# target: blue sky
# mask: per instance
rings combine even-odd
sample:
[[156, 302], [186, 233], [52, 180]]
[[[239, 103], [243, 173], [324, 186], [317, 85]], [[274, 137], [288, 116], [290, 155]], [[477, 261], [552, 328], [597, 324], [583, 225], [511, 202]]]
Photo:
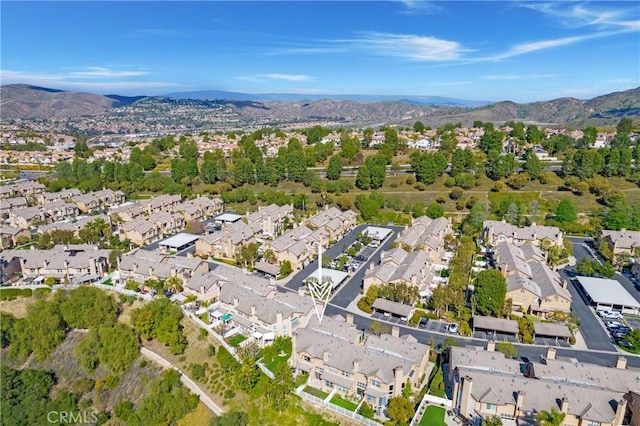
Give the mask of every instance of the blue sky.
[[123, 2], [1, 2], [1, 84], [26, 83], [62, 89], [129, 95], [152, 95], [180, 91], [213, 89], [257, 93], [278, 92], [324, 94], [432, 95], [491, 101], [508, 100], [523, 102], [570, 96], [585, 98], [640, 86], [640, 4], [636, 2], [565, 2], [517, 1], [428, 2], [408, 1], [347, 1]]

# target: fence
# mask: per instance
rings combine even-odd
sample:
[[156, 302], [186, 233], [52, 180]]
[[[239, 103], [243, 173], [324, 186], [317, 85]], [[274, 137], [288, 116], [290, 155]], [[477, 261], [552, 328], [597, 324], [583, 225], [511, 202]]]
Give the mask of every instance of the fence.
[[268, 377], [273, 380], [275, 377], [274, 373], [269, 370], [262, 362], [258, 361], [257, 364], [258, 368]]
[[123, 288], [115, 286], [94, 283], [93, 286], [105, 290], [114, 291], [128, 296], [132, 296], [137, 298], [141, 298], [147, 301], [152, 301], [153, 297], [150, 293], [144, 294]]
[[193, 321], [201, 328], [207, 330], [209, 334], [213, 336], [238, 362], [242, 362], [240, 358], [237, 354], [234, 348], [227, 343], [222, 337], [215, 332], [205, 323], [193, 313], [189, 312], [185, 312], [188, 317]]
[[302, 390], [303, 387], [298, 387], [294, 392], [302, 398], [314, 404], [322, 406], [330, 410], [338, 413], [346, 417], [351, 418], [365, 425], [370, 426], [382, 426], [381, 424], [373, 420], [367, 418], [357, 413], [336, 405], [326, 400], [323, 400], [307, 393]]
[[445, 398], [438, 397], [433, 395], [425, 394], [421, 401], [415, 414], [410, 423], [410, 426], [414, 426], [419, 424], [422, 417], [427, 406], [428, 405], [432, 404], [445, 406], [447, 408], [452, 408], [452, 401]]

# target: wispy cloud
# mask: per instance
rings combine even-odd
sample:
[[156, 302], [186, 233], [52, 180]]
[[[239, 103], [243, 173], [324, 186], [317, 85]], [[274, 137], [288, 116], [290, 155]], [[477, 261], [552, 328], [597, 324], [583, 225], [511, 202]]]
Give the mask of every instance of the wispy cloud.
[[242, 80], [256, 82], [261, 82], [277, 80], [283, 81], [294, 82], [306, 82], [315, 80], [315, 78], [311, 76], [302, 74], [288, 74], [272, 73], [270, 74], [259, 74], [242, 76], [238, 76], [235, 78]]
[[638, 15], [637, 9], [637, 5], [629, 7], [616, 8], [611, 4], [604, 3], [597, 6], [592, 6], [588, 7], [581, 3], [565, 2], [546, 3], [542, 2], [540, 3], [521, 3], [520, 6], [545, 14], [554, 19], [562, 25], [573, 28], [596, 26], [607, 28], [615, 27], [636, 30], [640, 28], [640, 20], [636, 19]]
[[491, 75], [487, 75], [480, 78], [486, 80], [528, 80], [548, 78], [553, 77], [553, 74], [525, 74], [521, 75], [513, 74], [495, 74]]
[[398, 0], [404, 7], [400, 13], [408, 15], [429, 15], [433, 14], [440, 13], [444, 10], [440, 5], [433, 3], [435, 2], [416, 0]]
[[408, 34], [402, 34], [378, 32], [361, 32], [357, 38], [343, 41], [357, 49], [361, 49], [378, 54], [418, 61], [430, 61], [434, 62], [449, 61], [459, 59], [463, 53], [471, 51], [462, 47], [460, 43], [429, 36], [423, 36]]
[[151, 74], [147, 71], [135, 70], [115, 70], [104, 67], [89, 67], [82, 71], [76, 71], [69, 73], [69, 77], [85, 77], [108, 78], [117, 78], [128, 77], [141, 76]]
[[103, 93], [120, 93], [125, 92], [135, 94], [149, 94], [153, 93], [157, 94], [170, 89], [180, 89], [185, 86], [171, 82], [155, 81], [84, 81], [78, 78], [79, 76], [72, 73], [62, 74], [40, 73], [33, 73], [23, 71], [0, 69], [0, 85], [20, 83], [66, 90], [76, 90]]

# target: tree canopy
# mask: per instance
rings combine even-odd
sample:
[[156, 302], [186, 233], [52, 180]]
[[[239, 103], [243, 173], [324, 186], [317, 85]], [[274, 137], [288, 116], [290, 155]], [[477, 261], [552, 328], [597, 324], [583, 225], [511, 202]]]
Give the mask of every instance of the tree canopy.
[[507, 290], [506, 281], [501, 272], [495, 269], [481, 271], [476, 278], [474, 285], [474, 295], [475, 305], [478, 312], [483, 315], [496, 315], [501, 311], [504, 304]]

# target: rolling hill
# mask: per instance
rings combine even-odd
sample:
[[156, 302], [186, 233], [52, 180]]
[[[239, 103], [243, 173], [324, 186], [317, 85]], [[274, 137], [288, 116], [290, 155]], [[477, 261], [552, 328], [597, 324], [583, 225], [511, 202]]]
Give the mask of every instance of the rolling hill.
[[[571, 98], [562, 98], [546, 101], [520, 104], [508, 101], [473, 107], [445, 104], [446, 98], [432, 104], [428, 104], [429, 97], [419, 97], [393, 101], [383, 100], [365, 102], [351, 99], [285, 100], [262, 99], [248, 100], [243, 98], [246, 94], [231, 92], [212, 91], [200, 93], [201, 99], [215, 97], [222, 103], [232, 106], [240, 117], [250, 120], [260, 119], [266, 122], [270, 119], [294, 122], [300, 120], [335, 121], [353, 124], [378, 122], [385, 123], [411, 124], [417, 119], [433, 127], [449, 122], [469, 125], [477, 120], [501, 123], [511, 120], [551, 125], [566, 125], [581, 127], [591, 124], [601, 126], [614, 124], [624, 115], [640, 120], [640, 87], [608, 94], [587, 100]], [[0, 86], [0, 103], [2, 118], [39, 118], [44, 119], [83, 116], [105, 115], [120, 107], [134, 104], [141, 105], [151, 105], [167, 97], [128, 97], [116, 95], [105, 96], [88, 93], [72, 92], [20, 84]], [[183, 106], [186, 100], [176, 97]]]

